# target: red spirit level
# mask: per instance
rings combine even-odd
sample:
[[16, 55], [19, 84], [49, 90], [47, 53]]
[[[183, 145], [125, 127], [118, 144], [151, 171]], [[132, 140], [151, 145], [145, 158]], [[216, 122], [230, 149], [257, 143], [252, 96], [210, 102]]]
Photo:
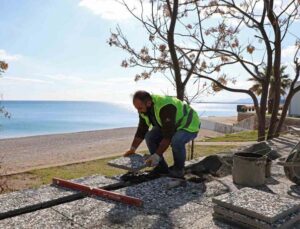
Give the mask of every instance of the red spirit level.
[[143, 201], [137, 198], [132, 197], [113, 192], [98, 188], [95, 188], [65, 180], [57, 178], [53, 178], [52, 183], [61, 187], [68, 188], [74, 190], [80, 191], [87, 194], [92, 195], [93, 195], [109, 199], [124, 203], [126, 204], [135, 206], [140, 207], [143, 205]]

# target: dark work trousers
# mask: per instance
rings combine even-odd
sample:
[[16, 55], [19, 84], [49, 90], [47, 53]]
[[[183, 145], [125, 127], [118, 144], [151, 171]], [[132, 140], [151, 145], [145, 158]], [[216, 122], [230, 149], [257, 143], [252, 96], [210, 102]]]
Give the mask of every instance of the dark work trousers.
[[[174, 161], [174, 167], [177, 169], [183, 169], [184, 167], [185, 162], [186, 158], [186, 151], [185, 144], [197, 137], [197, 133], [191, 133], [187, 131], [183, 130], [180, 130], [176, 131], [171, 140], [171, 144]], [[150, 153], [153, 154], [155, 153], [160, 143], [163, 138], [162, 133], [160, 127], [158, 127], [154, 126], [150, 131], [148, 131], [145, 137], [145, 140]], [[162, 159], [159, 164], [159, 165], [162, 169], [166, 169], [169, 167], [168, 166], [163, 156]]]

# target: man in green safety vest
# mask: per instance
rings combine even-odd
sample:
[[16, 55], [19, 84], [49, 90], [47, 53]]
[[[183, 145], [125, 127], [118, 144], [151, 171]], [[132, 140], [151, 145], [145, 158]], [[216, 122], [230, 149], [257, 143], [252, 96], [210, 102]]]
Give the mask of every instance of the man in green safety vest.
[[[139, 114], [139, 124], [133, 141], [129, 150], [123, 156], [128, 156], [135, 153], [136, 150], [143, 140], [145, 139], [148, 148], [151, 155], [146, 161], [146, 164], [151, 167], [155, 167], [151, 172], [152, 175], [168, 174], [173, 177], [182, 178], [184, 175], [184, 166], [186, 158], [186, 153], [185, 144], [197, 137], [198, 131], [199, 133], [200, 121], [197, 112], [192, 109], [189, 105], [173, 97], [169, 96], [152, 95], [145, 91], [136, 91], [133, 97], [133, 103]], [[169, 146], [171, 144], [174, 161], [174, 165], [169, 168], [163, 156], [163, 154]], [[148, 129], [152, 126], [151, 130]]]

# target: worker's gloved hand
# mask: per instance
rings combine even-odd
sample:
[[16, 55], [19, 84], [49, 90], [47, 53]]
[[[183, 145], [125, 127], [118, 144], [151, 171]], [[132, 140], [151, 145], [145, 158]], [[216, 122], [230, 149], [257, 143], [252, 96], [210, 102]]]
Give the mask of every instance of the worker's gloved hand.
[[158, 165], [161, 159], [161, 158], [158, 154], [154, 153], [156, 154], [152, 154], [145, 162], [147, 166], [154, 167]]
[[129, 151], [128, 149], [127, 153], [126, 151], [123, 156], [125, 157], [129, 156], [133, 154], [135, 154], [135, 150], [137, 150], [135, 148], [131, 147]]

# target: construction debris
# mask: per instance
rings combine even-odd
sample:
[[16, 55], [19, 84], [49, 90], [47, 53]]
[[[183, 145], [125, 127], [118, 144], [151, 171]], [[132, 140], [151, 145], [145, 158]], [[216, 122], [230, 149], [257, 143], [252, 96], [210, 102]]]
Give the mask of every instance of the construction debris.
[[197, 175], [200, 176], [203, 174], [207, 174], [207, 173], [211, 174], [215, 176], [222, 177], [231, 174], [232, 170], [232, 154], [215, 154], [217, 155], [212, 155], [202, 158], [202, 160], [194, 163], [191, 163], [187, 166], [186, 171]]

